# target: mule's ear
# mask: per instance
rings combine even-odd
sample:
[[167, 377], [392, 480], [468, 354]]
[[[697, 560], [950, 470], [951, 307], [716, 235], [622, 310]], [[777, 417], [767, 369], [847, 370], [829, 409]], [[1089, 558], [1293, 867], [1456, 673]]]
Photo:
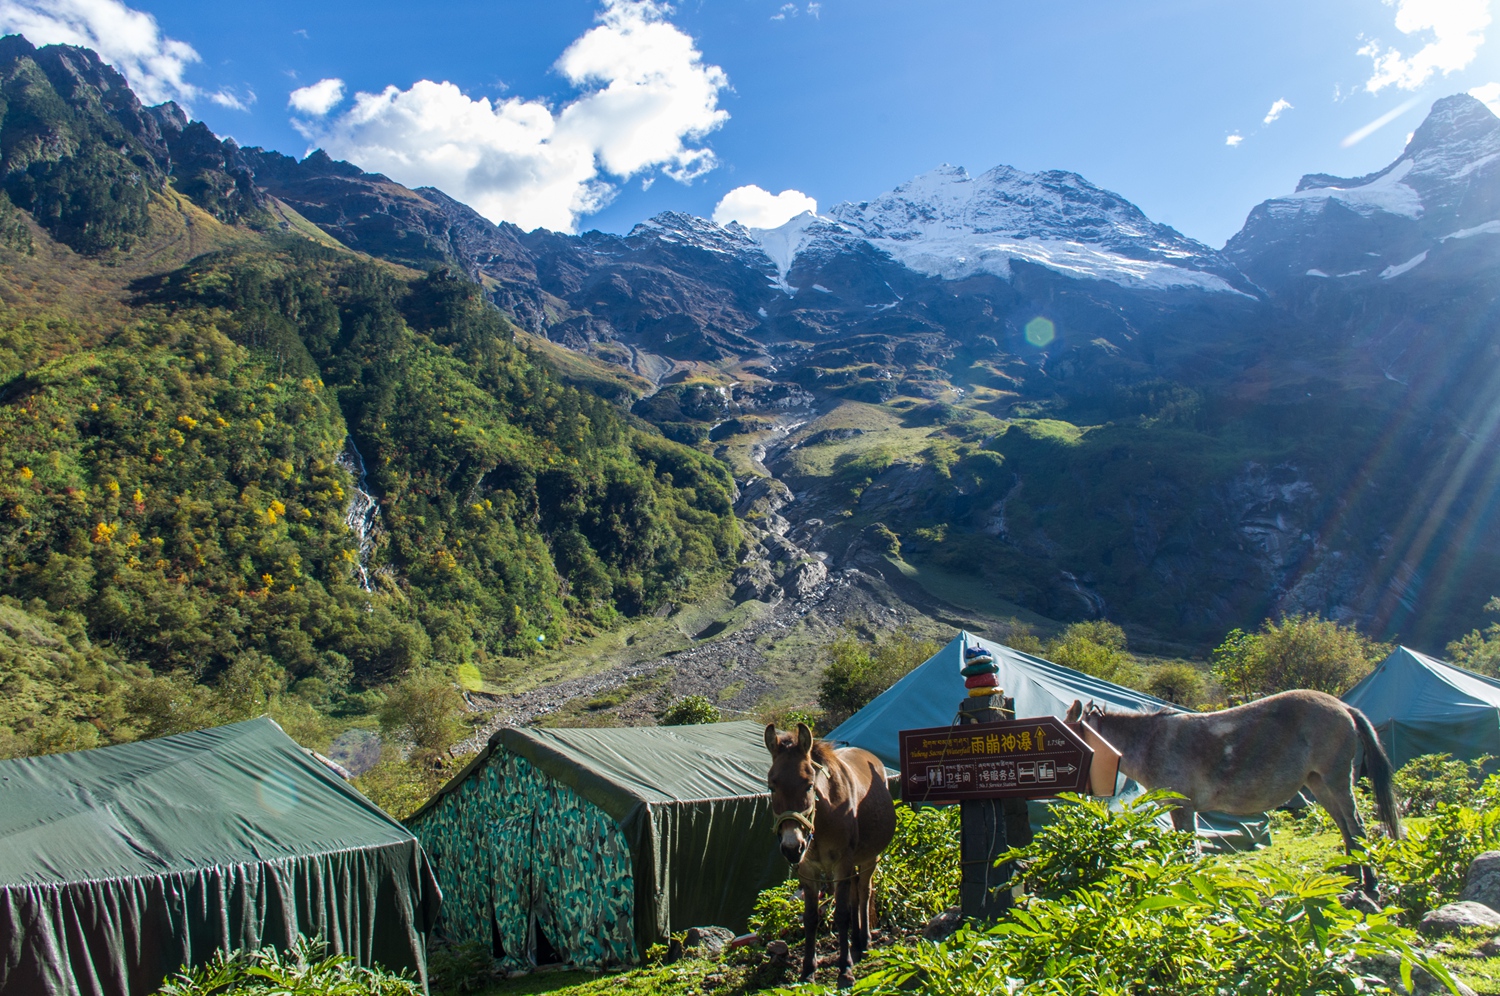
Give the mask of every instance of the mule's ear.
[[802, 753], [807, 754], [811, 752], [813, 744], [813, 735], [811, 730], [805, 723], [799, 722], [797, 727], [796, 736], [797, 747]]
[[766, 725], [764, 735], [765, 743], [769, 752], [774, 756], [778, 753], [779, 745], [779, 733], [774, 723]]
[[1069, 708], [1065, 718], [1066, 723], [1075, 723], [1079, 722], [1083, 714], [1083, 705], [1081, 700], [1076, 699]]

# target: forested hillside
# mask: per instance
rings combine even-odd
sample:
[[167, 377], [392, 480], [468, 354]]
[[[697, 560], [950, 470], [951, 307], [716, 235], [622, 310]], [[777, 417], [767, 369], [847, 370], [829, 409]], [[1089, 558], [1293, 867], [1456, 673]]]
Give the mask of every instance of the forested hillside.
[[0, 752], [22, 753], [161, 733], [201, 719], [204, 686], [216, 688], [222, 710], [296, 686], [324, 707], [421, 667], [472, 665], [481, 674], [654, 605], [729, 562], [738, 544], [728, 473], [709, 457], [672, 442], [594, 395], [567, 385], [516, 342], [513, 329], [469, 279], [440, 268], [424, 275], [342, 249], [236, 178], [232, 163], [203, 161], [168, 108], [142, 109], [117, 75], [84, 50], [30, 47], [8, 38], [0, 136], [5, 186], [0, 322], [0, 684], [14, 708]]

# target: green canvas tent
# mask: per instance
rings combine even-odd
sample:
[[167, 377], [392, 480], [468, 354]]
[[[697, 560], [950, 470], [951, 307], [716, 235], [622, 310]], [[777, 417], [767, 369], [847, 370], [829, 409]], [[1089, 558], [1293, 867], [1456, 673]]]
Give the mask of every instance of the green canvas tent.
[[762, 726], [746, 721], [695, 726], [581, 729], [501, 729], [480, 755], [407, 822], [431, 855], [446, 898], [439, 931], [448, 941], [480, 941], [506, 969], [523, 970], [551, 960], [594, 970], [636, 963], [649, 946], [691, 926], [717, 925], [743, 930], [758, 892], [786, 879], [789, 870], [775, 843], [765, 780], [769, 767]]
[[1444, 752], [1468, 761], [1486, 754], [1500, 756], [1500, 681], [1438, 660], [1405, 647], [1399, 647], [1341, 698], [1348, 704], [1360, 709], [1374, 723], [1389, 757], [1398, 768], [1418, 755]]
[[[1074, 700], [1092, 701], [1115, 711], [1143, 712], [1161, 710], [1182, 711], [1175, 704], [960, 631], [950, 643], [826, 735], [829, 741], [862, 747], [876, 754], [891, 768], [899, 765], [899, 730], [949, 726], [956, 722], [958, 705], [967, 696], [960, 670], [964, 646], [978, 646], [990, 651], [999, 667], [998, 680], [1006, 695], [1014, 699], [1017, 717], [1053, 716], [1062, 719]], [[1199, 813], [1198, 833], [1219, 847], [1238, 849], [1269, 842], [1268, 820], [1263, 816], [1241, 817]], [[1141, 788], [1121, 774], [1116, 797], [1130, 797], [1141, 793]], [[1045, 808], [1033, 806], [1033, 823], [1046, 821]]]
[[202, 963], [221, 950], [291, 945], [299, 934], [324, 937], [331, 951], [425, 978], [425, 933], [438, 911], [441, 895], [422, 848], [411, 834], [288, 737], [271, 719], [262, 719], [126, 745], [0, 762], [0, 996], [144, 996], [180, 967]]

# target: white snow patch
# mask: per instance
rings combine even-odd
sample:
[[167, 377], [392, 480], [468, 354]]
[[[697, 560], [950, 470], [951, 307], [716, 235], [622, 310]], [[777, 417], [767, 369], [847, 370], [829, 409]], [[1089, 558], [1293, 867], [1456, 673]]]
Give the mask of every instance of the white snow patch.
[[1307, 270], [1305, 275], [1311, 277], [1324, 278], [1328, 278], [1330, 275], [1316, 268]]
[[1422, 215], [1423, 205], [1417, 191], [1400, 181], [1412, 170], [1413, 162], [1409, 159], [1403, 161], [1388, 173], [1366, 184], [1346, 188], [1322, 187], [1295, 192], [1269, 202], [1272, 213], [1285, 213], [1285, 208], [1300, 211], [1314, 205], [1322, 208], [1330, 200], [1336, 200], [1363, 215], [1385, 212], [1415, 219]]
[[1473, 227], [1460, 230], [1441, 237], [1440, 241], [1446, 241], [1450, 239], [1463, 239], [1482, 234], [1500, 234], [1500, 220], [1492, 220]]
[[757, 310], [758, 315], [762, 318], [768, 318], [768, 313], [764, 307], [759, 307]]
[[1428, 251], [1424, 250], [1416, 256], [1402, 264], [1389, 266], [1382, 271], [1380, 275], [1381, 279], [1388, 280], [1406, 273], [1427, 259]]
[[827, 294], [833, 293], [830, 289], [822, 285], [816, 283], [812, 285], [812, 289], [819, 292]]
[[1361, 269], [1338, 274], [1336, 276], [1340, 278], [1345, 278], [1359, 276], [1369, 272], [1365, 269]]
[[1075, 278], [1105, 280], [1124, 285], [1149, 288], [1194, 287], [1209, 291], [1243, 294], [1217, 275], [1187, 269], [1158, 261], [1133, 259], [1111, 252], [1099, 245], [1066, 240], [1018, 239], [968, 232], [945, 238], [930, 237], [917, 240], [889, 239], [870, 239], [871, 244], [886, 251], [909, 268], [925, 274], [951, 280], [964, 279], [986, 272], [1009, 280], [1013, 258], [1034, 263]]
[[808, 229], [820, 219], [811, 212], [803, 212], [777, 228], [769, 229], [747, 229], [750, 237], [758, 243], [777, 269], [775, 285], [788, 294], [794, 294], [796, 289], [787, 284], [786, 277], [797, 254], [809, 240]]

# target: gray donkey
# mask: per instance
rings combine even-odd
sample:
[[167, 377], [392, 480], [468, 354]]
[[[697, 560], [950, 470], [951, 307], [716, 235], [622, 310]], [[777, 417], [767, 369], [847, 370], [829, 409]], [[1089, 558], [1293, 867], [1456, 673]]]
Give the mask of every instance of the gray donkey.
[[1354, 802], [1355, 759], [1361, 747], [1382, 823], [1392, 838], [1401, 836], [1391, 765], [1367, 716], [1324, 692], [1293, 689], [1236, 707], [1209, 713], [1108, 713], [1091, 702], [1087, 707], [1075, 700], [1067, 715], [1068, 722], [1084, 721], [1121, 752], [1120, 771], [1148, 789], [1171, 789], [1187, 798], [1171, 815], [1178, 829], [1194, 830], [1196, 810], [1249, 816], [1287, 803], [1304, 785], [1332, 816], [1342, 835], [1346, 853], [1352, 853], [1365, 831]]

